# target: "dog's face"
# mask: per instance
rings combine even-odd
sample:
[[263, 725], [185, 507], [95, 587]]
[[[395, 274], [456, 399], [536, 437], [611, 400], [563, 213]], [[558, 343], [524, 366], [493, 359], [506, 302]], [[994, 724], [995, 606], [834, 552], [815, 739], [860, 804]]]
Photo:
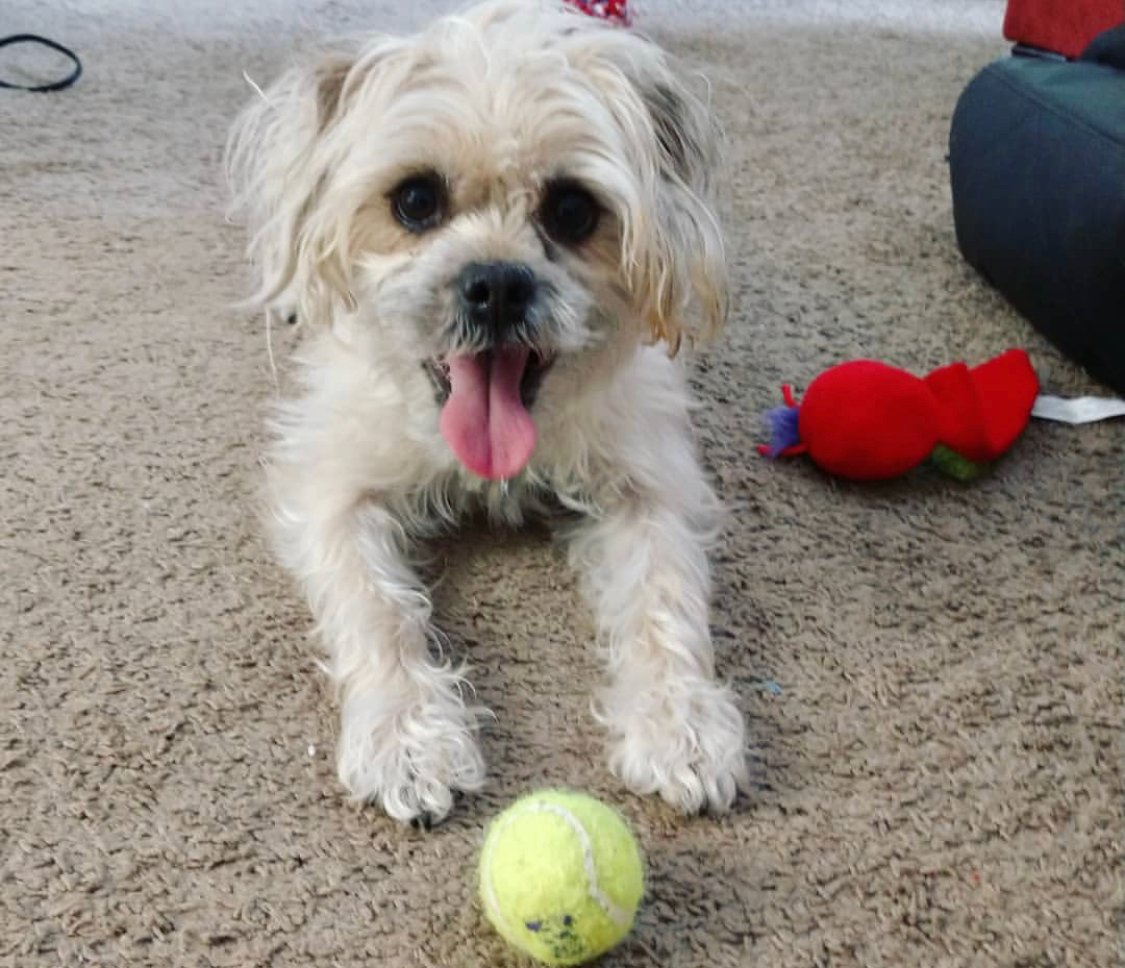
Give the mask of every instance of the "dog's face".
[[639, 37], [550, 4], [500, 0], [444, 20], [411, 39], [378, 39], [351, 53], [337, 53], [280, 81], [245, 117], [232, 156], [257, 229], [254, 246], [263, 270], [262, 300], [287, 300], [309, 325], [332, 325], [344, 317], [373, 337], [364, 344], [429, 379], [444, 438], [466, 468], [489, 479], [515, 476], [535, 445], [536, 397], [551, 393], [552, 370], [588, 366], [590, 354], [637, 340], [666, 340], [673, 352], [684, 335], [696, 335], [719, 323], [725, 312], [725, 268], [720, 230], [709, 200], [716, 141], [707, 111], [687, 93], [658, 49]]

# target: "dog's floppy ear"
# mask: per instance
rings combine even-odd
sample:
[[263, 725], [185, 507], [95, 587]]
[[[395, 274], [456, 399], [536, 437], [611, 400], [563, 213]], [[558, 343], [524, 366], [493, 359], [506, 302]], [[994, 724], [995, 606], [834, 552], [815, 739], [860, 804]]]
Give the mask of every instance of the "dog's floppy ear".
[[340, 53], [322, 60], [315, 69], [314, 80], [316, 86], [318, 126], [321, 132], [336, 115], [339, 109], [344, 83], [355, 63], [354, 58]]
[[664, 164], [679, 175], [688, 184], [706, 184], [717, 161], [715, 133], [708, 117], [700, 115], [700, 105], [694, 104], [669, 84], [658, 79], [641, 88], [641, 94], [650, 115]]
[[709, 109], [672, 77], [657, 77], [646, 84], [642, 78], [642, 96], [651, 117], [659, 154], [660, 182], [657, 187], [658, 237], [655, 241], [655, 264], [649, 266], [653, 303], [647, 316], [654, 337], [665, 341], [674, 353], [684, 337], [705, 339], [723, 326], [728, 310], [727, 264], [722, 230], [715, 208], [715, 182], [720, 166], [719, 131]]
[[620, 67], [633, 86], [644, 112], [641, 134], [650, 141], [643, 152], [651, 164], [642, 164], [642, 177], [648, 184], [656, 224], [633, 223], [633, 239], [625, 238], [625, 253], [653, 340], [665, 342], [674, 354], [683, 340], [707, 338], [723, 326], [728, 310], [727, 264], [721, 227], [716, 210], [715, 184], [720, 168], [720, 132], [710, 109], [685, 86], [659, 49], [643, 41], [640, 49], [634, 44]]
[[330, 145], [330, 130], [345, 109], [346, 87], [358, 60], [353, 52], [338, 50], [323, 54], [314, 64], [287, 73], [263, 92], [255, 86], [258, 96], [237, 121], [227, 148], [227, 166], [234, 193], [234, 209], [246, 219], [252, 234], [249, 250], [262, 276], [251, 303], [277, 309], [287, 315], [295, 311], [302, 321], [327, 320], [333, 303], [352, 303], [344, 228], [321, 204], [338, 160]]

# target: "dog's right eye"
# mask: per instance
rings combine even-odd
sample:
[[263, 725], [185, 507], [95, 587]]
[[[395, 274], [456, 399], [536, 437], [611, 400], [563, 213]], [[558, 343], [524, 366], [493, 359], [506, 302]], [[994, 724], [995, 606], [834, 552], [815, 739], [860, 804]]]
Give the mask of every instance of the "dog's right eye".
[[444, 215], [445, 195], [443, 183], [437, 174], [425, 174], [410, 177], [398, 185], [390, 195], [391, 205], [395, 218], [409, 231], [419, 233], [432, 228], [440, 223]]

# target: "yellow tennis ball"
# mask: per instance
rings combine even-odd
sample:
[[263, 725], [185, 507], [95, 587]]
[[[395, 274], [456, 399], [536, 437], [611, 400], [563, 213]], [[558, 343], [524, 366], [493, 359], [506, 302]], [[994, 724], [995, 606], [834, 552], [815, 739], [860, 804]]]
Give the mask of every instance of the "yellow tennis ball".
[[614, 810], [590, 796], [569, 791], [549, 790], [533, 793], [516, 801], [493, 821], [485, 839], [480, 862], [480, 893], [486, 916], [501, 935], [515, 947], [550, 966], [576, 966], [605, 952], [622, 940], [631, 928], [644, 888], [643, 862], [636, 842], [624, 819]]

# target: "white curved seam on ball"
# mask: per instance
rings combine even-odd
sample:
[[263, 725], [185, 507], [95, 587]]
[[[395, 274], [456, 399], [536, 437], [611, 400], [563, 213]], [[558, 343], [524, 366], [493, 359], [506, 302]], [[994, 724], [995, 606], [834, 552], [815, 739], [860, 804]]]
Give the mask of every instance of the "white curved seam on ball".
[[587, 879], [587, 891], [607, 917], [620, 927], [627, 927], [630, 923], [630, 916], [603, 892], [598, 882], [593, 853], [593, 846], [585, 829], [578, 818], [564, 808], [551, 803], [531, 803], [524, 806], [517, 812], [508, 816], [501, 825], [489, 838], [491, 848], [482, 861], [488, 873], [485, 883], [487, 893], [486, 902], [511, 931], [512, 926], [500, 909], [493, 882], [491, 856], [496, 841], [503, 830], [518, 818], [526, 813], [550, 813], [563, 820], [579, 840]]
[[508, 817], [497, 829], [492, 831], [486, 841], [484, 854], [481, 861], [482, 867], [486, 875], [483, 880], [483, 886], [485, 893], [485, 906], [505, 927], [509, 933], [514, 934], [513, 927], [502, 910], [501, 910], [495, 889], [492, 866], [492, 855], [495, 850], [495, 845], [500, 831], [507, 827], [512, 818]]

